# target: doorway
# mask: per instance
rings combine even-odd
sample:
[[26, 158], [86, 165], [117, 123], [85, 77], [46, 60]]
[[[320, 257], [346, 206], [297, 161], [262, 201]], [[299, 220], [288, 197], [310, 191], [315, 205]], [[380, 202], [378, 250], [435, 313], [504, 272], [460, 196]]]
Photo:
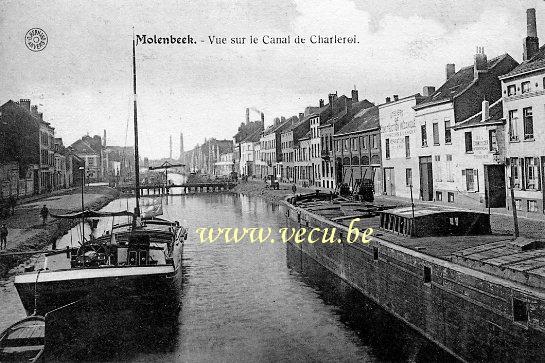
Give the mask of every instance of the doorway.
[[485, 195], [486, 207], [497, 208], [501, 208], [506, 207], [506, 194], [505, 169], [504, 165], [484, 165], [485, 189]]
[[384, 168], [384, 191], [385, 195], [389, 195], [394, 196], [395, 194], [395, 183], [394, 168]]
[[420, 157], [419, 161], [420, 181], [420, 194], [423, 201], [433, 201], [433, 180], [432, 163], [432, 159], [430, 155], [425, 157]]

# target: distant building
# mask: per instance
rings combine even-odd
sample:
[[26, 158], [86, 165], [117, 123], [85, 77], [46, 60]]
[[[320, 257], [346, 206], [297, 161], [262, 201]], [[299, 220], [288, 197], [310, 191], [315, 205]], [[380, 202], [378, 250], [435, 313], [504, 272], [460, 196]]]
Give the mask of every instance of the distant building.
[[86, 176], [86, 181], [91, 182], [100, 182], [104, 181], [104, 164], [107, 164], [105, 154], [105, 149], [102, 143], [102, 138], [97, 135], [91, 137], [87, 135], [72, 143], [71, 147], [75, 154], [85, 162]]
[[372, 182], [374, 186], [374, 192], [378, 194], [382, 193], [381, 186], [381, 152], [380, 137], [379, 110], [378, 106], [367, 107], [356, 113], [352, 119], [333, 136], [334, 142], [333, 152], [336, 174], [335, 180], [339, 183], [347, 183], [351, 189], [355, 190], [364, 180], [368, 180]]
[[22, 99], [18, 102], [8, 101], [0, 107], [0, 170], [4, 170], [0, 174], [0, 196], [13, 195], [22, 196], [47, 191], [52, 184], [53, 158], [53, 130], [48, 123], [43, 121], [43, 114], [38, 112], [36, 106], [31, 106], [30, 99]]
[[316, 186], [329, 189], [334, 189], [339, 181], [335, 178], [337, 171], [334, 160], [333, 141], [334, 135], [340, 131], [346, 124], [350, 122], [356, 113], [363, 109], [373, 106], [373, 104], [367, 100], [359, 101], [358, 90], [351, 90], [351, 99], [344, 95], [337, 97], [337, 93], [329, 95], [329, 101], [327, 113], [323, 112], [325, 117], [311, 121], [311, 130], [316, 130], [311, 141], [313, 148], [313, 166], [316, 179]]
[[300, 186], [305, 187], [309, 187], [314, 183], [312, 170], [311, 153], [311, 142], [310, 144], [311, 133], [310, 128], [307, 133], [299, 138], [294, 138], [294, 167], [295, 183]]
[[230, 176], [234, 169], [233, 156], [233, 152], [229, 152], [229, 153], [220, 154], [220, 156], [219, 160], [215, 162], [214, 173], [215, 176], [221, 176], [226, 177]]
[[246, 110], [246, 117], [245, 122], [241, 123], [236, 133], [233, 137], [232, 143], [233, 151], [233, 160], [235, 167], [235, 171], [239, 173], [241, 169], [240, 161], [242, 152], [240, 143], [244, 140], [249, 136], [257, 132], [259, 133], [263, 132], [264, 128], [264, 115], [261, 111], [260, 116], [260, 120], [254, 121], [250, 121], [250, 110], [248, 107]]

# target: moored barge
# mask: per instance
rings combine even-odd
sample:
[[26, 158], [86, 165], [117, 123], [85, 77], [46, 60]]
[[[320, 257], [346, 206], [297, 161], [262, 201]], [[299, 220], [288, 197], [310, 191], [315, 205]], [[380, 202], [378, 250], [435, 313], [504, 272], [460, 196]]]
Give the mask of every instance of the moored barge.
[[[342, 243], [298, 243], [290, 242], [290, 246], [305, 254], [373, 300], [385, 309], [461, 360], [545, 361], [545, 249], [541, 241], [491, 234], [489, 214], [476, 212], [432, 207], [385, 208], [359, 203], [347, 203], [338, 199], [332, 200], [331, 195], [318, 193], [288, 198], [284, 205], [287, 219], [291, 227], [320, 228], [337, 228]], [[345, 242], [349, 224], [356, 218], [352, 225], [362, 231], [369, 227], [375, 229], [370, 244]]]

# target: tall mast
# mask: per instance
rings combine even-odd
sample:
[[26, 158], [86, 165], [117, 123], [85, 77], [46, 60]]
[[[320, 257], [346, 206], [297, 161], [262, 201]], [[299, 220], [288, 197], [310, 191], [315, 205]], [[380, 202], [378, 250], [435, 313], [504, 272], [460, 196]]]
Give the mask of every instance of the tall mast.
[[135, 213], [135, 217], [139, 217], [140, 215], [139, 200], [140, 202], [140, 186], [139, 163], [138, 135], [137, 110], [137, 100], [136, 77], [136, 69], [135, 48], [134, 27], [133, 30], [133, 42], [132, 46], [133, 56], [133, 76], [134, 110], [134, 131], [135, 165], [135, 192], [136, 202]]

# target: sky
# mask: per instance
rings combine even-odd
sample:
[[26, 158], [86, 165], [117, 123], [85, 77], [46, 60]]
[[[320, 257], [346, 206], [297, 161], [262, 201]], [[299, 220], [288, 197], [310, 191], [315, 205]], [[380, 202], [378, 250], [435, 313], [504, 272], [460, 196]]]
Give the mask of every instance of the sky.
[[[109, 1], [3, 0], [0, 13], [0, 103], [30, 97], [67, 146], [85, 134], [102, 134], [106, 130], [109, 145], [132, 145], [132, 33], [162, 36], [192, 36], [198, 44], [186, 45], [145, 44], [136, 47], [138, 82], [138, 107], [141, 155], [153, 158], [168, 157], [170, 135], [173, 139], [173, 156], [178, 157], [179, 133], [183, 131], [186, 150], [210, 137], [230, 139], [244, 120], [246, 107], [264, 111], [266, 125], [272, 124], [274, 117], [297, 115], [307, 106], [315, 106], [330, 93], [349, 94], [354, 87], [358, 88], [360, 100], [366, 98], [378, 104], [394, 94], [402, 96], [421, 92], [423, 86], [439, 86], [445, 81], [445, 64], [455, 62], [457, 70], [472, 63], [476, 47], [483, 46], [489, 58], [508, 52], [519, 63], [522, 59], [522, 42], [526, 34], [526, 8], [536, 7], [538, 34], [545, 43], [545, 0], [323, 0], [277, 0], [273, 2], [256, 0], [174, 1]], [[356, 36], [358, 44], [293, 44], [293, 39], [297, 35], [307, 38], [311, 35], [334, 36]], [[40, 52], [29, 52], [24, 43], [25, 33], [36, 26], [48, 34], [48, 45]], [[209, 45], [208, 37], [245, 37], [256, 36], [260, 44], [227, 45]], [[291, 36], [292, 44], [262, 44], [261, 40], [264, 35], [275, 37]], [[258, 113], [252, 111], [251, 120], [258, 119]]]

